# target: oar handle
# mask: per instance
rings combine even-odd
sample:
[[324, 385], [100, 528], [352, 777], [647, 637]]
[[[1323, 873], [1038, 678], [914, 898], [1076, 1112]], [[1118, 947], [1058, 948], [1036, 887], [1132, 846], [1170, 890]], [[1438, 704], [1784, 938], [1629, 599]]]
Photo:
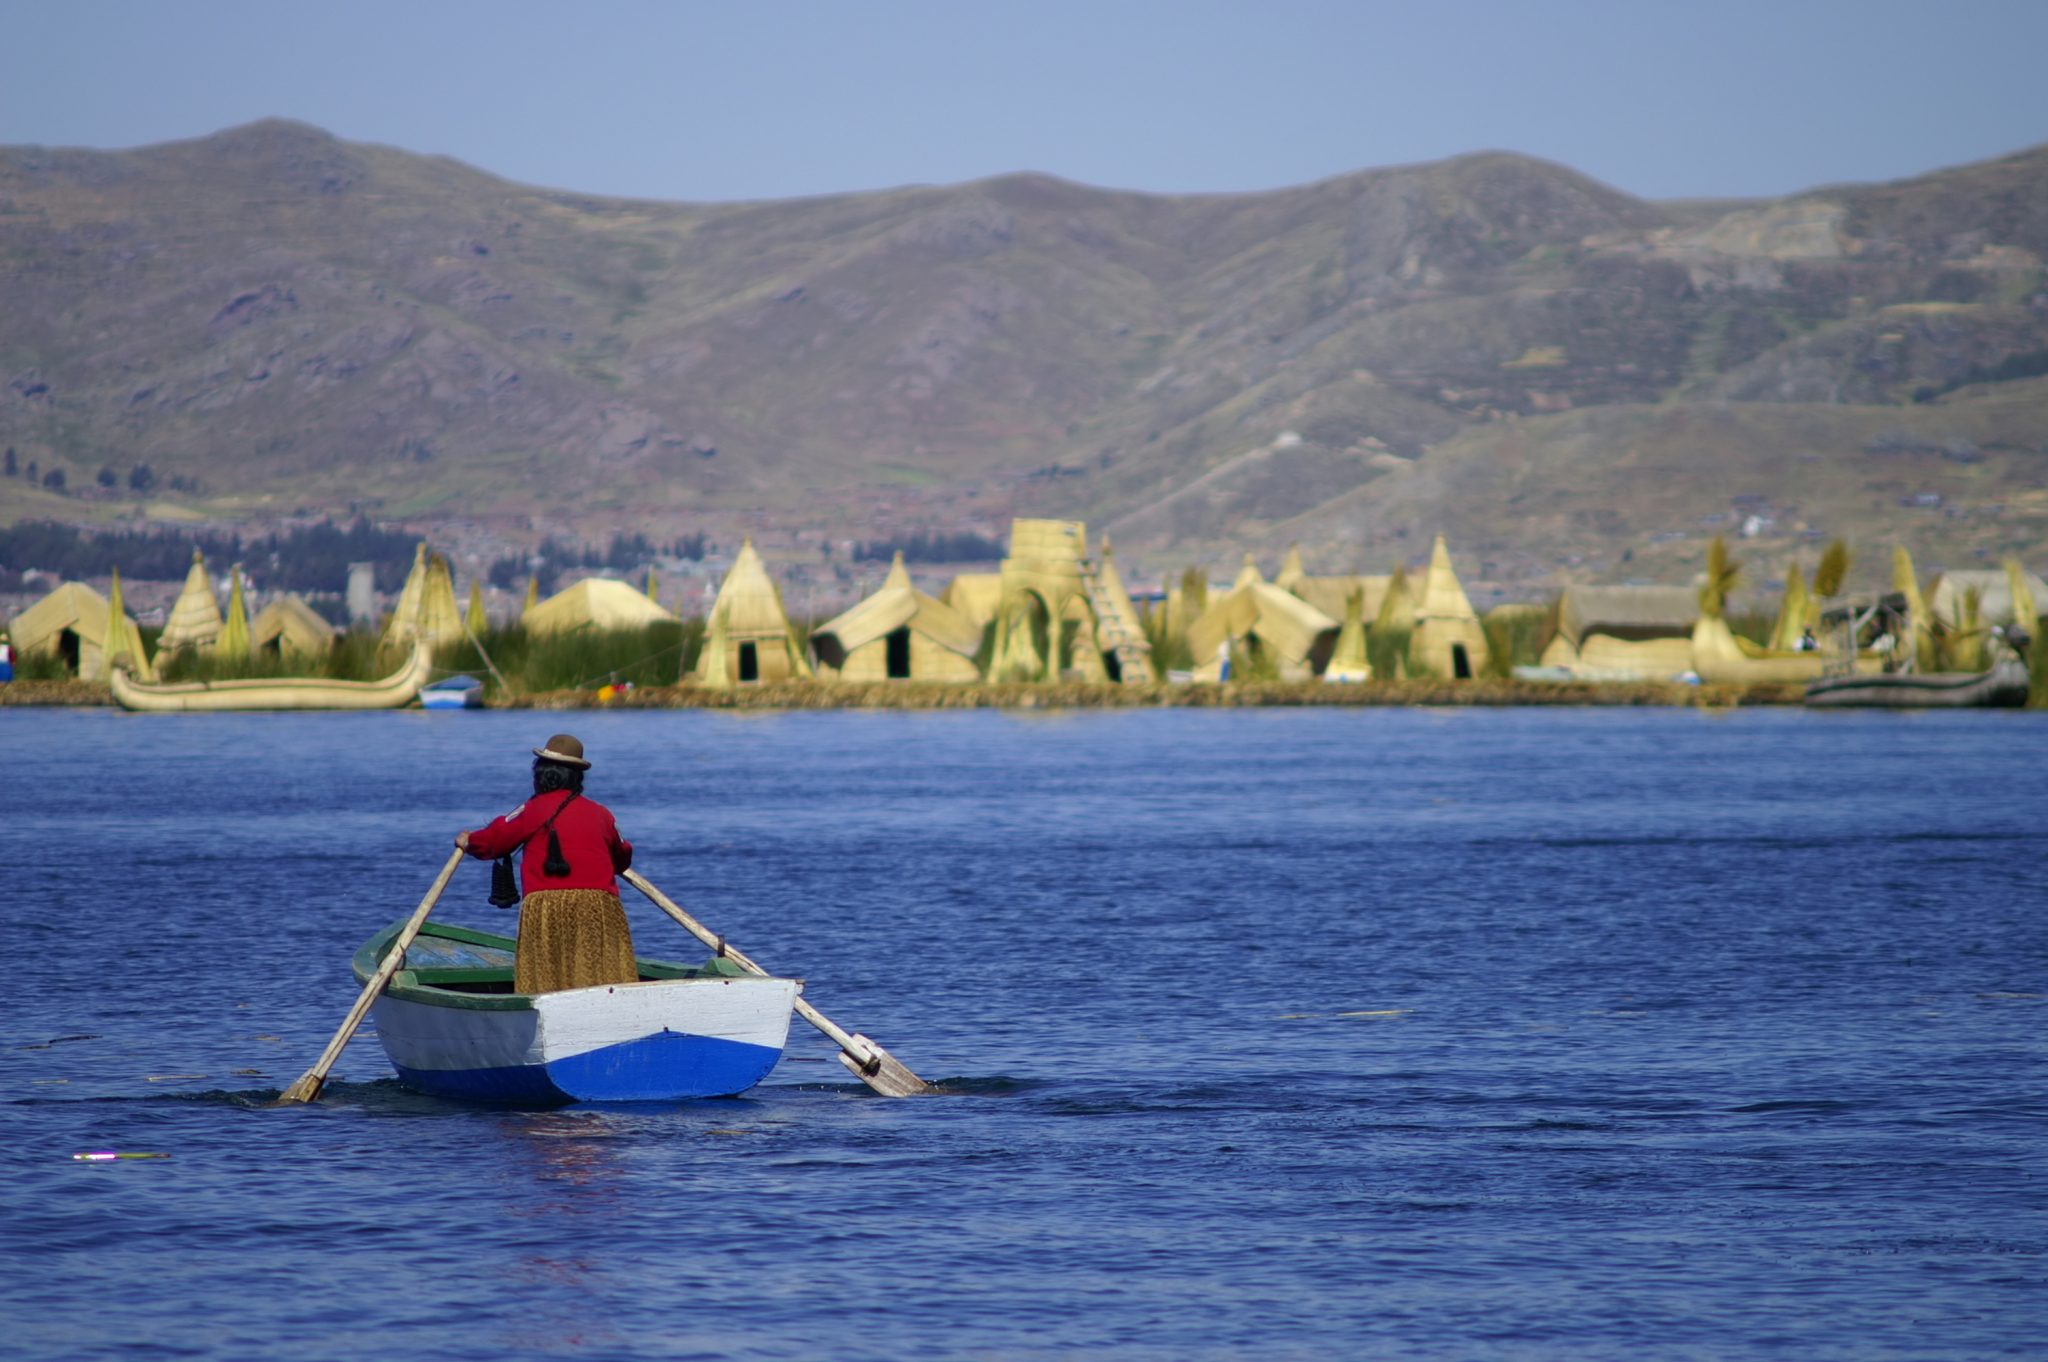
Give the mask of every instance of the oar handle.
[[459, 847], [453, 853], [412, 915], [399, 933], [376, 972], [367, 983], [343, 1023], [314, 1066], [279, 1097], [280, 1104], [310, 1102], [317, 1097], [329, 1071], [340, 1055], [375, 999], [401, 964], [409, 947], [466, 854]]
[[[846, 1066], [876, 1091], [896, 1097], [930, 1089], [928, 1085], [868, 1038], [844, 1031], [799, 995], [792, 1004], [797, 1014], [840, 1047]], [[628, 869], [621, 877], [707, 946], [752, 974], [768, 975], [767, 971], [690, 915], [637, 872]]]

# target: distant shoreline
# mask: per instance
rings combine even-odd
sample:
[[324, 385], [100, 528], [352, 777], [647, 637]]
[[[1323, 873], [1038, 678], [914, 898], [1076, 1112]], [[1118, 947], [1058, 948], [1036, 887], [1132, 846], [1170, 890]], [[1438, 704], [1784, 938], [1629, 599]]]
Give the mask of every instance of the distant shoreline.
[[[848, 709], [887, 710], [1375, 707], [1382, 706], [1518, 707], [1523, 706], [1724, 708], [1800, 704], [1804, 688], [1795, 684], [1738, 686], [1668, 683], [1547, 683], [1504, 680], [1448, 681], [1418, 679], [1370, 683], [1265, 682], [1131, 686], [1078, 683], [953, 684], [922, 682], [796, 682], [716, 688], [693, 686], [639, 687], [605, 697], [595, 690], [552, 691], [491, 702], [490, 709], [573, 710], [702, 709], [768, 711]], [[22, 680], [0, 686], [0, 707], [113, 707], [110, 688], [102, 682]]]

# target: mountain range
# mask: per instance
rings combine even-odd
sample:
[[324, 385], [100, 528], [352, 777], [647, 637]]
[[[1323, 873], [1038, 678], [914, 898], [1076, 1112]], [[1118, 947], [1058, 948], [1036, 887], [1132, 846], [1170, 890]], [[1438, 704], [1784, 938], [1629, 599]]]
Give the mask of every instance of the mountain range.
[[1079, 516], [1160, 564], [1301, 544], [1314, 571], [1380, 570], [1422, 556], [1439, 530], [1480, 578], [1683, 579], [1713, 533], [1733, 533], [1769, 563], [1846, 535], [1876, 571], [1891, 541], [1950, 567], [2040, 552], [2048, 522], [2048, 147], [1889, 184], [1835, 186], [1764, 201], [1645, 202], [1556, 164], [1492, 151], [1269, 192], [1180, 197], [1097, 189], [1039, 175], [774, 202], [683, 205], [518, 186], [467, 166], [275, 120], [127, 152], [0, 147], [0, 438], [21, 470], [0, 482], [0, 519], [197, 516], [242, 521], [360, 512], [408, 526], [458, 522], [503, 536], [756, 532], [788, 550], [909, 530], [996, 532], [1011, 515]]

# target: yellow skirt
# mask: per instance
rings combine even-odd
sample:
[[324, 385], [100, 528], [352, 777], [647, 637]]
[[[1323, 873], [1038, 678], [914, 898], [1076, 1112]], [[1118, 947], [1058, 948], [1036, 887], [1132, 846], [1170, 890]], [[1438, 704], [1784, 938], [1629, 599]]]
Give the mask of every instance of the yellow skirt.
[[515, 992], [536, 994], [597, 985], [633, 982], [638, 979], [628, 921], [618, 896], [604, 891], [579, 889], [534, 891], [522, 900], [515, 961]]

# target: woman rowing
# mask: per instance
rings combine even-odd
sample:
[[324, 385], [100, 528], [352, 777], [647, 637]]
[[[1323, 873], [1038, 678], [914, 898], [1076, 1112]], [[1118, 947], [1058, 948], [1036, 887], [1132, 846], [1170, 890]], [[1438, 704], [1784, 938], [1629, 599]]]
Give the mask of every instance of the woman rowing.
[[631, 866], [632, 848], [620, 835], [610, 810], [583, 795], [583, 778], [590, 765], [579, 739], [559, 733], [533, 752], [533, 798], [478, 830], [457, 833], [454, 845], [481, 859], [504, 858], [523, 848], [520, 867], [524, 887], [515, 960], [515, 992], [534, 994], [638, 980], [632, 941], [615, 876]]

